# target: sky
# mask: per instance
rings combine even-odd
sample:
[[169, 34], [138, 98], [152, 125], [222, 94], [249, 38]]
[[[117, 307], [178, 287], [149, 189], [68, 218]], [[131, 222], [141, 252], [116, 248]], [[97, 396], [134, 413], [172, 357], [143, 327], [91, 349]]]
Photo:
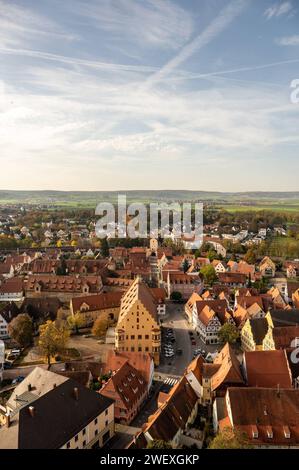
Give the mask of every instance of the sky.
[[299, 104], [291, 101], [292, 81], [299, 78], [299, 0], [0, 0], [0, 189], [112, 190], [179, 189], [222, 191], [299, 191], [298, 177], [299, 163]]

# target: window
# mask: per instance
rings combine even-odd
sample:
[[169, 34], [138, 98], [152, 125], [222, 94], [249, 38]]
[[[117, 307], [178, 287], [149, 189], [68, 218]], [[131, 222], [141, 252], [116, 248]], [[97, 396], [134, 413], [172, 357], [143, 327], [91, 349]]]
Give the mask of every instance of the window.
[[75, 438], [75, 442], [79, 441], [78, 440], [78, 435], [76, 435]]
[[149, 335], [145, 335], [145, 339], [148, 340], [149, 339]]
[[98, 430], [96, 428], [95, 432], [95, 436], [99, 435], [98, 434]]
[[109, 421], [107, 419], [105, 422], [105, 426], [107, 427], [109, 423]]
[[108, 413], [108, 409], [105, 410], [105, 414], [107, 417]]
[[82, 434], [83, 432], [83, 437], [86, 433], [86, 429], [87, 428], [83, 429]]
[[135, 335], [131, 335], [131, 340], [134, 340], [135, 339]]
[[139, 340], [142, 339], [142, 335], [138, 335], [138, 338]]
[[66, 446], [68, 450], [70, 447], [70, 442], [68, 442]]
[[134, 352], [135, 350], [135, 348], [133, 347], [131, 347], [131, 352]]
[[84, 440], [83, 443], [83, 447], [87, 446], [86, 445], [86, 440]]
[[97, 425], [98, 421], [97, 417], [94, 421], [94, 424]]

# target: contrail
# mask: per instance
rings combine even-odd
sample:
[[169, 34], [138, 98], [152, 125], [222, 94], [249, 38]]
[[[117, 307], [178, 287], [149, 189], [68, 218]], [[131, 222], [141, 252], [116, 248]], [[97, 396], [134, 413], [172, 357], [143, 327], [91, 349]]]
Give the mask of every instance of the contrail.
[[136, 65], [137, 66], [132, 65], [109, 63], [96, 61], [92, 61], [60, 55], [44, 52], [34, 50], [20, 49], [10, 48], [4, 47], [6, 48], [0, 48], [0, 54], [6, 54], [26, 56], [46, 60], [61, 62], [66, 64], [87, 66], [88, 67], [105, 70], [112, 71], [126, 71], [133, 72], [150, 73], [155, 72], [159, 68], [150, 66]]
[[248, 0], [234, 0], [222, 10], [218, 16], [211, 22], [207, 28], [188, 44], [173, 58], [162, 67], [159, 71], [155, 73], [146, 80], [141, 88], [144, 89], [148, 89], [157, 83], [161, 81], [196, 52], [208, 44], [221, 33], [225, 30], [230, 23], [241, 13], [248, 4]]

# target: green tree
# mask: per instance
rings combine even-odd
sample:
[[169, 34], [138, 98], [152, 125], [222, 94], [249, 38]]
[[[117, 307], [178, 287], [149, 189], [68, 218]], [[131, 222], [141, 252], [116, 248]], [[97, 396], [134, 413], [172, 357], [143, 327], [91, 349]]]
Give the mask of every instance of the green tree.
[[39, 327], [39, 333], [38, 346], [41, 353], [47, 358], [48, 368], [50, 368], [51, 362], [51, 357], [53, 357], [59, 353], [62, 353], [65, 349], [70, 335], [70, 331], [67, 327], [65, 322], [58, 325], [54, 321], [48, 320], [47, 322]]
[[183, 263], [183, 270], [185, 274], [189, 268], [189, 263], [187, 259], [185, 259]]
[[21, 347], [25, 347], [31, 344], [33, 339], [33, 324], [31, 319], [28, 314], [21, 314], [16, 317], [9, 323], [8, 330], [10, 335]]
[[150, 441], [147, 446], [148, 449], [171, 449], [172, 447], [170, 443], [162, 440], [155, 439], [151, 441]]
[[215, 269], [212, 265], [206, 265], [201, 268], [200, 272], [203, 276], [204, 280], [206, 284], [211, 285], [217, 280], [217, 275]]
[[244, 260], [249, 264], [255, 264], [257, 260], [256, 252], [257, 251], [253, 249], [255, 248], [250, 248], [247, 252], [244, 257]]
[[101, 254], [103, 258], [109, 257], [109, 246], [108, 242], [107, 237], [106, 237], [101, 240]]
[[62, 258], [60, 264], [57, 269], [56, 273], [57, 275], [61, 275], [63, 276], [67, 274], [67, 266], [65, 258]]
[[227, 344], [225, 343], [234, 344], [238, 340], [239, 336], [239, 332], [237, 328], [234, 324], [230, 323], [226, 323], [220, 328], [219, 333], [219, 339], [222, 344]]
[[208, 449], [248, 449], [253, 448], [246, 434], [239, 431], [232, 429], [228, 427], [223, 429], [224, 430], [216, 435], [216, 436], [211, 442]]
[[182, 297], [182, 296], [181, 292], [175, 291], [173, 291], [170, 296], [171, 300], [176, 301], [181, 301]]
[[70, 327], [74, 329], [77, 335], [79, 333], [79, 329], [84, 325], [85, 321], [84, 317], [81, 312], [77, 312], [73, 315], [69, 315], [67, 318], [67, 321]]
[[96, 319], [92, 328], [92, 334], [97, 337], [102, 337], [106, 333], [108, 326], [108, 320], [105, 318], [100, 316]]
[[223, 258], [219, 255], [217, 253], [215, 250], [210, 249], [207, 253], [207, 257], [208, 257], [210, 261], [212, 261], [216, 259], [220, 259]]

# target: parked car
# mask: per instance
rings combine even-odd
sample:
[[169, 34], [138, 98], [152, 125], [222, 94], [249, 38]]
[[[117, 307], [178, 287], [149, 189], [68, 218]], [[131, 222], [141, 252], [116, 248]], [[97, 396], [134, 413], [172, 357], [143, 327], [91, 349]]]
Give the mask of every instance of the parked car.
[[17, 384], [21, 382], [25, 379], [25, 377], [20, 375], [21, 376], [18, 376], [14, 379], [13, 379], [12, 383], [13, 385]]
[[4, 368], [5, 370], [8, 369], [12, 368], [13, 364], [11, 362], [7, 361], [5, 361], [4, 364]]

